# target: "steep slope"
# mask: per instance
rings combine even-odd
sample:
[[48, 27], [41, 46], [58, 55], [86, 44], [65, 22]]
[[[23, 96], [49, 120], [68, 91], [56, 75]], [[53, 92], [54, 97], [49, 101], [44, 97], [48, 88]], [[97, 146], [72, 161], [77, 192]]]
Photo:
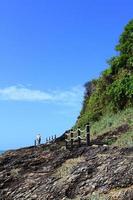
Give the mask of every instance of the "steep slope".
[[103, 72], [99, 79], [95, 80], [92, 80], [92, 81], [85, 84], [86, 91], [82, 110], [78, 120], [77, 124], [81, 126], [85, 123], [89, 121], [94, 121], [99, 120], [99, 118], [109, 112], [116, 113], [116, 112], [125, 109], [123, 108], [132, 107], [133, 105], [133, 20], [131, 20], [127, 26], [126, 26], [124, 31], [120, 38], [119, 44], [115, 47], [119, 51], [119, 55], [112, 58], [108, 61], [109, 65], [109, 68]]
[[91, 200], [107, 199], [114, 200], [129, 200], [133, 199], [133, 148], [120, 148], [105, 146], [100, 146], [82, 147], [77, 149], [73, 149], [73, 151], [67, 150], [58, 142], [47, 145], [42, 145], [39, 147], [32, 147], [8, 152], [0, 157], [0, 200], [34, 200], [32, 199], [40, 200], [66, 200], [70, 199]]
[[[108, 61], [108, 65], [109, 65], [108, 69], [104, 71], [98, 79], [92, 81], [85, 84], [85, 93], [83, 105], [80, 115], [78, 119], [74, 128], [80, 127], [84, 128], [85, 124], [90, 123], [91, 127], [91, 132], [93, 136], [95, 132], [97, 134], [102, 134], [99, 132], [98, 124], [100, 128], [104, 120], [109, 122], [111, 117], [112, 121], [110, 124], [108, 123], [108, 129], [110, 125], [111, 129], [113, 124], [113, 116], [115, 121], [117, 115], [122, 122], [119, 115], [127, 111], [125, 110], [130, 110], [130, 117], [125, 115], [122, 121], [126, 121], [130, 128], [130, 134], [133, 135], [133, 122], [131, 125], [130, 121], [133, 117], [133, 19], [127, 25], [124, 30], [124, 31], [120, 37], [119, 42], [115, 49], [119, 52], [119, 55], [113, 57]], [[105, 132], [107, 127], [105, 127]], [[129, 141], [131, 138], [129, 136]], [[97, 129], [95, 129], [97, 125]]]

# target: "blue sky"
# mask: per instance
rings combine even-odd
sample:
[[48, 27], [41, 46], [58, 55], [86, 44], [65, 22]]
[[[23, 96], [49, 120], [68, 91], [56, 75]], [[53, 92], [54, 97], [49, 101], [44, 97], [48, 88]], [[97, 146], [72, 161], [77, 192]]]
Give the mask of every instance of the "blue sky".
[[84, 0], [11, 0], [0, 1], [0, 114], [0, 149], [4, 149], [17, 148], [33, 144], [35, 136], [38, 132], [42, 135], [43, 143], [47, 136], [50, 136], [55, 134], [60, 135], [74, 124], [81, 108], [83, 95], [83, 86], [85, 82], [94, 78], [98, 77], [101, 72], [107, 67], [106, 60], [116, 54], [114, 47], [118, 42], [119, 36], [123, 30], [123, 28], [132, 17], [133, 4], [133, 0], [93, 0], [95, 1]]

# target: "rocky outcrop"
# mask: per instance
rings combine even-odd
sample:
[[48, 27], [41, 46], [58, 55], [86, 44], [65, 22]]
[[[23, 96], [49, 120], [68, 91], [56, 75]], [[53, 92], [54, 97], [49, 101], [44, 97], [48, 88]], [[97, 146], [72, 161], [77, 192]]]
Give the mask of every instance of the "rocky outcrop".
[[32, 147], [21, 149], [14, 151], [9, 151], [0, 157], [0, 200], [63, 200], [72, 199], [79, 200], [77, 199], [85, 200], [94, 199], [127, 200], [133, 200], [133, 148], [125, 148], [121, 149], [116, 147], [110, 147], [105, 145], [101, 146], [95, 146], [76, 148], [71, 151], [66, 149], [60, 142], [47, 145], [42, 145], [38, 147]]

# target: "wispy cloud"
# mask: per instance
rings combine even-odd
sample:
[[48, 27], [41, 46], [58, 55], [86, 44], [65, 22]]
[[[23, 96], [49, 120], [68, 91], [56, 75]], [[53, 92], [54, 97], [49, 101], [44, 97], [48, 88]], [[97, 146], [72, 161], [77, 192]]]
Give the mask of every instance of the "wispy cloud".
[[1, 88], [0, 89], [0, 100], [20, 101], [25, 101], [34, 102], [38, 101], [39, 102], [47, 102], [63, 104], [74, 106], [76, 104], [80, 104], [82, 101], [83, 93], [83, 89], [81, 86], [77, 86], [72, 88], [68, 90], [62, 91], [61, 90], [47, 91], [35, 90], [28, 87], [22, 86], [9, 86], [11, 87]]

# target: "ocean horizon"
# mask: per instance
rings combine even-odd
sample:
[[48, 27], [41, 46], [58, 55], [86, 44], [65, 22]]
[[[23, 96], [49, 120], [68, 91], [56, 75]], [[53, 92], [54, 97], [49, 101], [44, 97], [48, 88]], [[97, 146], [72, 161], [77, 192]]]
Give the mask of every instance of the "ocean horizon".
[[0, 150], [0, 154], [4, 153], [6, 151]]

